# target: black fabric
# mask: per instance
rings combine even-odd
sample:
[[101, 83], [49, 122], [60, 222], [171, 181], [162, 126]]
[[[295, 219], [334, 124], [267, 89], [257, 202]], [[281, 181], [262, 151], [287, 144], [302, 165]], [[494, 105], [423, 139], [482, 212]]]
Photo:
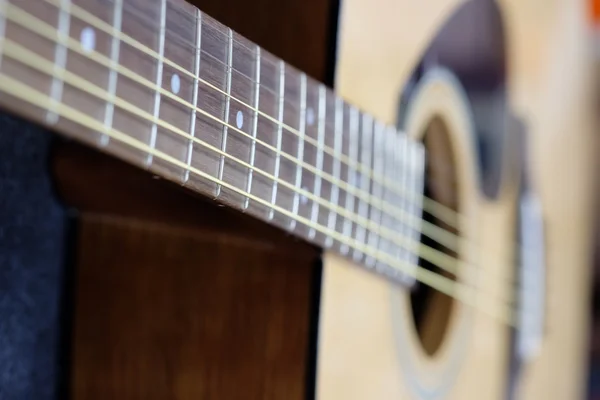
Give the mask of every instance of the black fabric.
[[54, 194], [49, 172], [49, 150], [54, 136], [42, 129], [1, 114], [0, 119], [0, 399], [33, 399], [38, 400], [57, 399], [63, 370], [62, 365], [61, 326], [66, 254], [67, 215]]

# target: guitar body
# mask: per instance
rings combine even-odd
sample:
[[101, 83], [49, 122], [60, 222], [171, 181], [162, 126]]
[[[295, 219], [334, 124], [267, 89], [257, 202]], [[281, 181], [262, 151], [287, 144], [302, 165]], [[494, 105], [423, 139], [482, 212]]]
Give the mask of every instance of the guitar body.
[[[0, 225], [13, 240], [7, 246], [13, 257], [11, 263], [0, 261], [0, 271], [22, 271], [9, 275], [0, 315], [15, 322], [0, 333], [16, 350], [5, 363], [0, 353], [0, 380], [19, 370], [18, 377], [0, 381], [0, 397], [54, 399], [305, 399], [574, 399], [584, 397], [592, 236], [593, 181], [595, 145], [592, 113], [593, 59], [589, 48], [585, 5], [578, 1], [472, 0], [344, 0], [339, 4], [313, 0], [193, 1], [201, 10], [334, 90], [345, 100], [424, 143], [427, 150], [426, 195], [462, 215], [457, 229], [435, 219], [430, 222], [463, 238], [455, 251], [442, 250], [471, 266], [447, 275], [461, 288], [475, 289], [465, 303], [419, 284], [413, 287], [398, 285], [330, 251], [305, 242], [253, 218], [221, 206], [132, 165], [9, 116], [1, 133], [0, 184], [16, 188], [2, 205]], [[519, 280], [519, 203], [523, 169], [543, 206], [545, 275], [538, 284], [545, 292], [543, 334], [533, 355], [524, 362], [515, 362], [516, 332], [506, 322], [515, 303], [515, 282]], [[44, 214], [30, 214], [32, 204], [43, 205]], [[526, 155], [518, 154], [523, 136], [528, 142]], [[32, 166], [16, 174], [12, 165]], [[5, 108], [19, 113], [10, 103]]]
[[[520, 368], [515, 379], [511, 379], [512, 330], [498, 320], [458, 301], [440, 314], [441, 303], [430, 298], [430, 328], [444, 334], [432, 355], [426, 342], [427, 333], [416, 330], [410, 291], [355, 267], [335, 254], [325, 254], [324, 261], [318, 367], [318, 398], [379, 399], [502, 399], [510, 395], [520, 399], [568, 399], [584, 398], [591, 247], [594, 142], [590, 109], [592, 75], [583, 2], [557, 1], [542, 4], [531, 1], [499, 1], [497, 5], [504, 29], [505, 38], [484, 37], [489, 46], [506, 46], [506, 101], [509, 108], [524, 120], [530, 140], [528, 159], [533, 183], [541, 198], [545, 223], [547, 280], [546, 327], [538, 354]], [[479, 271], [458, 273], [458, 282], [474, 272], [484, 293], [511, 294], [510, 279], [516, 279], [515, 264], [510, 262], [516, 251], [518, 176], [502, 166], [495, 195], [486, 196], [478, 154], [480, 137], [467, 94], [470, 76], [459, 69], [441, 52], [440, 61], [427, 61], [410, 99], [405, 124], [408, 135], [422, 139], [433, 117], [445, 119], [447, 143], [424, 140], [433, 158], [429, 178], [457, 182], [456, 186], [440, 183], [436, 193], [439, 200], [455, 199], [459, 211], [470, 218], [462, 233], [477, 245], [461, 247], [460, 256], [477, 264]], [[397, 123], [399, 99], [416, 66], [423, 65], [423, 55], [442, 27], [458, 9], [473, 6], [472, 2], [442, 0], [427, 4], [404, 0], [356, 1], [344, 1], [341, 12], [336, 87], [341, 95], [389, 123]], [[470, 63], [494, 66], [493, 51], [482, 46], [479, 59], [475, 50], [467, 56]], [[477, 47], [477, 43], [455, 41], [457, 59], [469, 48]], [[464, 30], [470, 32], [469, 40], [476, 42], [473, 19], [462, 19]], [[472, 14], [474, 19], [489, 17], [490, 10]], [[435, 149], [450, 148], [450, 158]], [[503, 161], [510, 160], [510, 145]], [[488, 300], [483, 295], [480, 301], [483, 308]], [[437, 169], [435, 162], [447, 162]]]

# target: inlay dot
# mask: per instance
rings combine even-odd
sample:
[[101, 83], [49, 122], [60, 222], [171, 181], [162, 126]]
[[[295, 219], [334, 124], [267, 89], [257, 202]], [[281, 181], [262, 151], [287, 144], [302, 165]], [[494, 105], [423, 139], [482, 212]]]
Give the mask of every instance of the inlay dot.
[[238, 129], [241, 129], [243, 125], [244, 121], [244, 117], [242, 112], [240, 111], [238, 111], [236, 115], [236, 125]]
[[[306, 195], [302, 194], [300, 196], [300, 201], [302, 205], [306, 205], [308, 203], [308, 199]], [[302, 189], [307, 192], [308, 192], [308, 188], [305, 186], [303, 186]]]
[[173, 93], [178, 94], [180, 90], [181, 85], [180, 78], [177, 74], [173, 74], [171, 77], [171, 89]]
[[314, 115], [314, 111], [312, 108], [308, 108], [306, 111], [306, 117], [308, 125], [313, 125], [315, 117]]
[[89, 27], [85, 27], [80, 34], [80, 42], [83, 49], [86, 53], [91, 53], [95, 48], [95, 32], [93, 28]]

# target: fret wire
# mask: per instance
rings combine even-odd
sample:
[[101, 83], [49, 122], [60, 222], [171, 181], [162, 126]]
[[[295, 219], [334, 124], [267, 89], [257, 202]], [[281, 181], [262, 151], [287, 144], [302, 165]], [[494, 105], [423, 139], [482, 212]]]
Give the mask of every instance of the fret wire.
[[[412, 175], [411, 177], [413, 163], [414, 163], [413, 157], [414, 153], [406, 140], [405, 145], [405, 150], [406, 160], [404, 168], [405, 170], [404, 175], [405, 187], [408, 191], [412, 186]], [[411, 228], [405, 225], [402, 233], [408, 237], [410, 234]], [[404, 201], [406, 211], [411, 213], [411, 202]], [[405, 251], [406, 259], [407, 261], [411, 259], [410, 251]]]
[[[236, 98], [231, 96], [227, 92], [208, 82], [198, 77], [196, 77], [184, 68], [170, 60], [162, 57], [164, 63], [197, 80], [246, 107], [253, 111], [251, 106]], [[82, 19], [86, 21], [109, 34], [112, 27], [80, 7], [72, 4], [72, 12]], [[121, 32], [121, 40], [137, 48], [141, 51], [155, 58], [160, 58], [160, 55], [140, 42]], [[354, 161], [349, 159], [343, 153], [341, 156], [343, 163], [352, 165], [373, 179], [378, 180], [383, 178], [372, 175], [373, 171]], [[294, 135], [299, 136], [300, 134], [297, 130], [283, 123], [283, 128]], [[266, 113], [258, 110], [259, 114], [277, 124], [277, 120]], [[333, 149], [327, 146], [323, 146], [322, 151], [332, 156], [335, 156]], [[314, 146], [318, 146], [318, 142], [306, 135], [305, 140]], [[397, 190], [394, 183], [379, 182], [379, 183], [390, 185], [393, 190]], [[52, 4], [56, 4], [58, 0], [43, 0]], [[416, 194], [405, 194], [399, 193], [404, 196], [410, 195], [413, 196], [419, 196]]]
[[[454, 282], [443, 276], [417, 266], [418, 279], [429, 286], [458, 300], [507, 324], [518, 327], [513, 314], [513, 307], [503, 302], [499, 303], [500, 311], [484, 308], [476, 301], [481, 299], [477, 288]], [[57, 112], [64, 117], [96, 131], [103, 131], [113, 138], [139, 150], [148, 152], [152, 151], [155, 156], [167, 162], [182, 168], [188, 167], [183, 162], [156, 149], [152, 149], [144, 143], [113, 128], [109, 129], [106, 126], [85, 114], [60, 102], [57, 107]], [[51, 101], [46, 95], [0, 72], [0, 84], [6, 93], [14, 97], [23, 99], [36, 106], [43, 108], [47, 108]], [[337, 240], [356, 246], [357, 242], [345, 237], [335, 231], [331, 232], [327, 227], [313, 223], [309, 220], [300, 216], [293, 216], [289, 211], [275, 205], [278, 211], [318, 230], [325, 235], [335, 235]], [[242, 190], [226, 182], [222, 181], [196, 168], [191, 168], [191, 172], [203, 178], [224, 186], [239, 194], [252, 196], [253, 200], [268, 206], [268, 203], [259, 197], [246, 193]], [[385, 254], [381, 254], [377, 249], [373, 249], [366, 245], [359, 244], [361, 251], [379, 258], [383, 257], [391, 268], [403, 269], [407, 267], [404, 262], [396, 260]]]
[[[325, 108], [325, 89], [324, 85], [319, 85], [319, 93], [318, 95], [319, 99], [318, 122], [318, 141], [319, 145], [324, 143], [324, 134]], [[316, 167], [319, 171], [323, 169], [323, 154], [321, 146], [317, 146]], [[314, 193], [317, 198], [321, 197], [321, 175], [315, 175], [314, 186]], [[311, 212], [311, 221], [315, 222], [318, 220], [319, 208], [319, 204], [313, 200]], [[309, 236], [311, 239], [315, 237], [316, 231], [312, 227], [309, 231]]]
[[[381, 149], [383, 142], [382, 138], [383, 134], [383, 125], [376, 121], [373, 136], [373, 168], [375, 171], [382, 172], [382, 167], [384, 154], [382, 153]], [[369, 221], [379, 226], [381, 225], [381, 211], [375, 207], [370, 207], [369, 212]], [[368, 234], [368, 241], [371, 246], [375, 248], [378, 248], [380, 240], [379, 235], [374, 230], [370, 230]], [[379, 199], [382, 199], [382, 187], [374, 182], [372, 182], [371, 187], [373, 196]], [[366, 262], [368, 266], [374, 267], [376, 264], [376, 260], [372, 257], [367, 257]]]
[[[274, 176], [279, 179], [280, 161], [280, 157], [282, 142], [282, 128], [281, 121], [283, 120], [283, 116], [284, 104], [283, 104], [285, 84], [285, 69], [283, 61], [280, 61], [279, 66], [279, 93], [278, 116], [280, 123], [277, 130], [277, 140], [276, 144], [277, 152], [275, 158]], [[273, 181], [272, 190], [271, 203], [276, 205], [277, 189], [277, 181], [275, 180]], [[274, 210], [271, 208], [269, 211], [269, 219], [272, 219], [274, 216]]]
[[[401, 184], [404, 188], [406, 184], [407, 164], [408, 159], [407, 154], [406, 137], [403, 133], [397, 136], [397, 143], [395, 147], [395, 172], [399, 178]], [[409, 228], [407, 224], [404, 224], [396, 220], [393, 228], [401, 235], [404, 235]], [[408, 259], [408, 251], [399, 246], [395, 248], [397, 249], [396, 256], [400, 259]], [[404, 207], [405, 199], [401, 198], [396, 200], [399, 202], [400, 207]], [[402, 274], [402, 279], [409, 283], [410, 278], [406, 274]]]
[[[130, 71], [126, 69], [123, 69], [123, 73], [132, 78], [143, 84], [147, 85], [148, 87], [152, 87], [152, 83], [146, 81]], [[317, 202], [321, 203], [324, 201], [318, 197], [316, 197], [310, 193], [305, 191], [304, 195], [312, 199], [316, 199]], [[44, 23], [40, 23], [36, 25], [30, 25], [31, 29], [37, 30], [39, 32], [44, 27]], [[169, 91], [164, 91], [163, 94], [178, 101], [184, 102], [179, 97], [172, 95]], [[203, 111], [199, 109], [199, 111], [208, 117], [213, 118], [222, 124], [223, 122]], [[71, 48], [76, 51], [80, 51], [83, 55], [83, 51], [76, 45]], [[227, 156], [227, 153], [222, 152], [217, 149], [211, 149], [220, 153]], [[186, 133], [182, 131], [177, 133], [184, 136], [189, 137]], [[197, 139], [197, 142], [205, 145], [207, 144]], [[89, 56], [91, 57], [95, 55], [95, 53], [91, 53]], [[42, 63], [46, 61], [42, 59], [40, 62]], [[325, 203], [326, 206], [331, 207], [326, 202]], [[21, 55], [24, 49], [18, 54]], [[361, 225], [365, 225], [364, 221]], [[173, 130], [174, 126], [170, 128]], [[50, 37], [53, 35], [49, 35]], [[284, 181], [284, 183], [288, 183]], [[54, 32], [51, 33], [55, 34]], [[161, 88], [158, 89], [162, 90]]]
[[[200, 71], [201, 56], [202, 32], [202, 13], [196, 8], [196, 42], [194, 47], [196, 51], [194, 63], [194, 75], [199, 77]], [[192, 97], [193, 108], [190, 119], [190, 135], [195, 138], [197, 112], [198, 92], [199, 83], [195, 80]], [[190, 139], [188, 145], [186, 160], [188, 167], [191, 166], [193, 151], [193, 139]], [[189, 171], [187, 168], [184, 173], [183, 184], [185, 185], [189, 180]]]
[[[417, 172], [415, 167], [418, 160], [416, 152], [405, 142], [405, 151], [407, 155], [407, 161], [405, 177], [407, 184], [407, 190], [412, 189], [416, 184], [414, 175], [412, 174]], [[409, 227], [405, 225], [404, 231], [406, 236], [409, 240], [415, 237], [415, 231]], [[415, 212], [414, 203], [405, 201], [405, 204], [408, 209], [408, 213]], [[410, 251], [405, 251], [406, 257], [407, 262], [415, 259]]]
[[[335, 101], [334, 148], [338, 154], [341, 153], [343, 124], [343, 105], [340, 98], [336, 97]], [[330, 198], [330, 203], [331, 203], [337, 206], [339, 199], [339, 185], [333, 184], [331, 189]], [[339, 158], [334, 158], [333, 165], [333, 175], [337, 180], [341, 180], [341, 164]], [[332, 209], [330, 209], [328, 219], [328, 227], [335, 230], [336, 226], [337, 213], [334, 213]], [[329, 235], [326, 239], [326, 247], [331, 247], [333, 244], [333, 239]]]
[[[256, 140], [258, 132], [258, 113], [260, 97], [261, 54], [261, 50], [259, 46], [256, 46], [255, 53], [256, 57], [255, 66], [255, 74], [256, 78], [254, 84], [254, 100], [255, 110], [253, 114], [253, 120], [252, 135], [250, 155], [250, 163], [251, 167], [249, 170], [247, 186], [247, 192], [252, 193], [252, 184], [254, 168], [256, 147]], [[244, 209], [248, 209], [250, 198], [246, 196], [244, 204]]]
[[[358, 159], [358, 110], [354, 107], [350, 107], [349, 148], [349, 156]], [[349, 192], [346, 192], [346, 200], [345, 209], [353, 211], [355, 206], [355, 196]], [[351, 186], [356, 186], [356, 170], [348, 165], [348, 179]], [[352, 221], [347, 218], [344, 221], [343, 231], [346, 236], [350, 236], [352, 233]], [[347, 245], [343, 244], [340, 249], [343, 255], [348, 254], [349, 248]]]
[[[63, 86], [62, 77], [59, 76], [58, 69], [66, 67], [67, 49], [62, 40], [58, 40], [55, 45], [55, 50], [54, 61], [55, 65], [51, 87], [51, 99], [55, 102], [62, 102]], [[71, 14], [69, 9], [70, 7], [70, 0], [61, 0], [59, 9], [58, 10], [58, 31], [67, 37], [69, 36], [70, 26], [70, 20]], [[53, 111], [54, 107], [52, 105], [47, 112], [46, 117], [46, 121], [51, 124], [55, 124], [58, 120], [58, 115]]]
[[[370, 165], [371, 161], [370, 153], [371, 151], [371, 140], [373, 124], [372, 118], [367, 114], [363, 114], [362, 129], [363, 133], [362, 135], [361, 158], [361, 163]], [[358, 214], [362, 217], [368, 220], [368, 204], [362, 197], [359, 202], [359, 207]], [[370, 194], [370, 180], [361, 172], [360, 179], [361, 189], [365, 192]], [[366, 231], [364, 226], [357, 226], [356, 231], [357, 240], [361, 241], [365, 240]], [[358, 261], [362, 258], [363, 254], [359, 251], [355, 249], [353, 256], [354, 259]]]
[[[403, 177], [403, 183], [405, 188], [408, 189], [412, 187], [412, 180], [411, 173], [413, 160], [412, 159], [413, 153], [405, 143], [404, 150], [405, 156]], [[405, 225], [401, 231], [403, 235], [410, 235], [410, 228]], [[411, 208], [410, 202], [403, 201], [406, 212], [410, 212]], [[410, 251], [404, 251], [405, 257], [404, 259], [408, 262], [411, 258]]]
[[[397, 143], [397, 138], [395, 129], [389, 128], [383, 129], [382, 146], [382, 151], [383, 163], [382, 161], [383, 174], [388, 175], [394, 175], [395, 169], [395, 159], [394, 154]], [[385, 253], [390, 254], [394, 254], [395, 247], [393, 242], [380, 237], [379, 240], [379, 249]], [[380, 219], [380, 224], [387, 229], [394, 230], [394, 225], [387, 214], [382, 212]], [[393, 202], [390, 198], [392, 192], [381, 186], [381, 199]], [[418, 238], [416, 238], [415, 243], [418, 243]], [[379, 267], [385, 267], [385, 265], [379, 265]]]
[[[8, 15], [12, 20], [22, 24], [33, 31], [37, 32], [46, 37], [52, 38], [57, 34], [54, 30], [42, 21], [24, 12], [17, 7], [10, 5], [10, 9]], [[80, 49], [77, 42], [67, 40], [67, 43], [74, 43], [71, 49], [104, 65], [109, 65], [111, 62], [106, 62], [102, 56], [96, 53], [84, 54], [82, 49]], [[131, 71], [125, 68], [120, 68], [121, 73], [138, 82], [150, 88], [156, 87], [151, 82], [147, 81]], [[173, 95], [169, 91], [165, 91], [161, 88], [158, 88], [162, 94], [169, 97], [174, 100], [186, 105], [191, 107], [191, 105], [178, 97]], [[224, 122], [200, 109], [197, 110], [203, 114], [222, 124]], [[312, 171], [316, 174], [321, 173], [309, 164], [301, 163], [304, 167]], [[26, 16], [30, 16], [35, 23], [24, 23]], [[305, 192], [304, 195], [312, 199], [314, 197], [310, 192]], [[454, 238], [454, 235], [440, 229], [439, 233], [448, 234]], [[359, 214], [360, 217], [367, 221], [367, 226], [371, 226], [366, 218]], [[423, 233], [426, 234], [425, 227], [427, 227], [423, 221]], [[266, 147], [272, 150], [272, 146], [261, 143]], [[315, 200], [321, 203], [323, 200], [317, 197]], [[441, 257], [445, 255], [438, 252], [437, 257]], [[371, 118], [366, 114], [362, 114], [366, 118]], [[14, 14], [18, 14], [21, 18], [17, 18]], [[361, 226], [366, 224], [364, 222], [360, 222]], [[339, 183], [344, 186], [344, 181]], [[246, 134], [242, 130], [240, 134]], [[291, 160], [296, 160], [292, 156]], [[362, 193], [359, 193], [363, 199]], [[331, 206], [325, 203], [329, 207]]]
[[[413, 162], [412, 164], [414, 176], [412, 177], [415, 189], [424, 190], [425, 162], [425, 155], [422, 149], [414, 148], [410, 151], [413, 153]], [[420, 229], [411, 229], [409, 226], [408, 230], [412, 233], [408, 235], [408, 238], [413, 240], [419, 240], [420, 234]], [[415, 215], [422, 214], [422, 207], [418, 204], [412, 204]], [[417, 257], [409, 252], [409, 261], [418, 263], [418, 255]]]
[[[166, 29], [166, 0], [161, 0], [159, 36], [159, 53], [156, 78], [156, 86], [162, 89], [163, 64], [165, 43]], [[154, 106], [154, 121], [151, 130], [150, 147], [154, 149], [156, 147], [157, 133], [158, 128], [157, 123], [160, 113], [161, 95], [159, 90], [155, 91]], [[153, 163], [153, 156], [150, 152], [146, 160], [146, 165], [149, 166]]]
[[[450, 225], [457, 226], [455, 219], [459, 214], [429, 198], [422, 198], [423, 209], [436, 216]], [[454, 238], [434, 225], [423, 221], [423, 233], [434, 239], [445, 246], [451, 249], [455, 249]], [[346, 160], [342, 154], [342, 162], [357, 169], [371, 178], [384, 184], [403, 197], [412, 197], [411, 201], [423, 195], [404, 193], [398, 190], [395, 183], [390, 186], [389, 182], [380, 181], [378, 177], [372, 175], [372, 171], [369, 167], [351, 160]], [[111, 26], [76, 5], [72, 5], [72, 12], [78, 14], [78, 17], [106, 32], [110, 33]], [[155, 52], [125, 34], [120, 34], [122, 40], [148, 54], [155, 57], [158, 55]], [[302, 138], [306, 141], [314, 145], [316, 143], [311, 137], [303, 136], [298, 131], [284, 124], [284, 128], [290, 132]], [[393, 209], [395, 217], [406, 219], [405, 212], [389, 204], [385, 204], [390, 210]], [[165, 58], [166, 63], [185, 74], [191, 74], [187, 70]], [[197, 81], [205, 84], [215, 90], [227, 95], [225, 92], [208, 82], [192, 75]], [[259, 110], [253, 110], [266, 118], [278, 122], [269, 115], [264, 113]], [[251, 109], [251, 107], [237, 98], [232, 99]], [[357, 195], [370, 197], [370, 193], [362, 193], [358, 192]], [[57, 4], [58, 0], [44, 0], [52, 4]], [[348, 191], [355, 191], [359, 188], [351, 188], [345, 187], [344, 189]], [[305, 163], [303, 167], [310, 170], [313, 167]], [[269, 148], [269, 145], [258, 142], [262, 145]], [[330, 150], [327, 146], [324, 151], [329, 152]], [[288, 157], [287, 152], [281, 154]], [[289, 158], [293, 161], [297, 161], [297, 159]], [[347, 186], [343, 181], [342, 185]], [[326, 179], [330, 178], [324, 175]]]
[[[111, 64], [109, 69], [108, 90], [111, 100], [106, 103], [104, 124], [108, 127], [112, 127], [114, 115], [114, 100], [116, 93], [118, 73], [116, 68], [119, 63], [120, 43], [118, 36], [118, 32], [121, 32], [123, 8], [123, 0], [116, 0], [113, 4], [113, 31], [110, 54]], [[100, 146], [106, 146], [109, 142], [109, 136], [102, 134], [100, 140]]]
[[[306, 75], [301, 72], [300, 79], [300, 105], [299, 126], [299, 130], [302, 136], [298, 138], [298, 148], [297, 159], [303, 162], [304, 154], [304, 141], [306, 117], [306, 100], [307, 94]], [[294, 215], [297, 215], [299, 211], [300, 195], [303, 168], [302, 168], [300, 163], [296, 163], [295, 187], [293, 203], [293, 211]], [[294, 230], [297, 222], [293, 218], [290, 224], [290, 229]]]
[[[225, 99], [225, 113], [222, 136], [221, 145], [221, 150], [225, 153], [227, 146], [228, 131], [230, 107], [232, 74], [231, 69], [229, 67], [226, 79], [226, 85], [227, 95]], [[228, 64], [231, 68], [233, 60], [233, 35], [232, 30], [228, 27], [228, 51], [227, 56]], [[221, 155], [219, 163], [219, 168], [218, 172], [219, 180], [223, 180], [224, 169], [225, 165], [225, 157]], [[216, 195], [217, 197], [221, 194], [222, 184], [217, 185]]]

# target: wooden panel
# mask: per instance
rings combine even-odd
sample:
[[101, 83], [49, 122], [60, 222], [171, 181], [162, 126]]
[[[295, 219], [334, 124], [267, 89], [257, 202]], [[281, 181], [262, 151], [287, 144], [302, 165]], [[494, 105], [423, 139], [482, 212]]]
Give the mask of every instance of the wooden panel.
[[335, 42], [335, 36], [331, 34], [337, 28], [334, 23], [337, 19], [337, 0], [309, 0], [299, 1], [255, 0], [251, 1], [225, 0], [218, 1], [210, 0], [189, 0], [198, 8], [260, 46], [316, 79], [331, 85], [333, 74], [333, 55], [330, 51]]
[[80, 234], [79, 262], [73, 375], [75, 399], [243, 399], [300, 399], [305, 397], [306, 367], [308, 353], [310, 288], [311, 276], [310, 257], [273, 249], [252, 240], [243, 240], [207, 231], [191, 232], [120, 219], [109, 220], [104, 217], [85, 217]]
[[[313, 283], [321, 271], [316, 265], [318, 250], [305, 243], [280, 234], [278, 230], [229, 210], [201, 200], [167, 182], [154, 179], [147, 173], [77, 144], [64, 142], [55, 151], [55, 172], [59, 177], [58, 190], [83, 211], [80, 221], [74, 323], [72, 386], [75, 399], [111, 398], [115, 399], [148, 398], [156, 394], [160, 399], [223, 398], [305, 398], [307, 379], [311, 379], [311, 309], [315, 293]], [[243, 395], [237, 390], [244, 386]]]

